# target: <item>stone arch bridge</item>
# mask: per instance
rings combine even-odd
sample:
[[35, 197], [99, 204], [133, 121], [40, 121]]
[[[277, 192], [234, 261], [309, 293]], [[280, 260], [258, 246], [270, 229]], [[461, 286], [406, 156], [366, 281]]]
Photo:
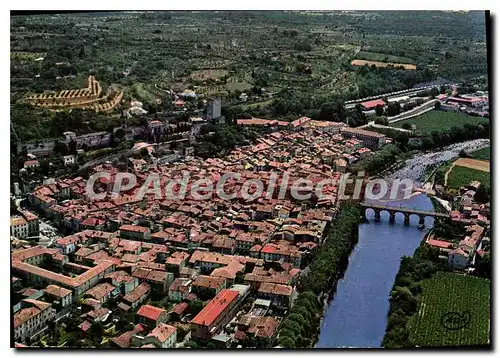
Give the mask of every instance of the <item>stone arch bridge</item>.
[[401, 207], [393, 207], [384, 205], [367, 203], [362, 203], [361, 206], [363, 209], [363, 216], [366, 220], [366, 209], [370, 208], [374, 210], [375, 214], [375, 221], [380, 221], [380, 213], [384, 211], [388, 212], [390, 216], [389, 222], [392, 224], [395, 220], [396, 213], [400, 213], [404, 214], [404, 224], [409, 225], [411, 215], [417, 215], [419, 218], [419, 225], [423, 225], [425, 222], [425, 217], [444, 218], [450, 218], [450, 215], [446, 213], [440, 213], [432, 211], [428, 211], [412, 209]]

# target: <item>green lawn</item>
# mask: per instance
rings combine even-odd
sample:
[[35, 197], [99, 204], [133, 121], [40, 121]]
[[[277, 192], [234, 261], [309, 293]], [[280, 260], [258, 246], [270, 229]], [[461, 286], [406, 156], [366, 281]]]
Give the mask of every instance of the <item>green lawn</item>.
[[244, 91], [248, 90], [253, 87], [249, 84], [245, 82], [231, 82], [227, 84], [227, 86], [228, 90], [233, 91], [234, 91], [238, 90], [243, 92]]
[[458, 189], [463, 186], [467, 186], [472, 180], [477, 180], [486, 185], [490, 188], [490, 173], [481, 171], [459, 166], [454, 166], [452, 170], [448, 175], [447, 186], [449, 188], [454, 188]]
[[246, 110], [259, 108], [263, 108], [272, 104], [274, 100], [275, 99], [270, 99], [265, 101], [253, 103], [251, 104], [242, 105], [243, 110]]
[[484, 160], [490, 160], [490, 154], [491, 149], [490, 146], [487, 147], [474, 152], [470, 153], [473, 159]]
[[396, 56], [380, 53], [364, 51], [360, 51], [356, 56], [357, 59], [361, 59], [373, 61], [389, 62], [407, 64], [415, 64], [415, 61], [409, 58], [405, 57]]
[[416, 126], [416, 131], [422, 133], [429, 133], [433, 131], [439, 131], [448, 129], [454, 126], [461, 127], [466, 123], [470, 123], [474, 124], [483, 122], [487, 123], [488, 119], [481, 117], [470, 116], [462, 113], [433, 110], [420, 116], [392, 124], [391, 126], [401, 128], [405, 122], [406, 123]]
[[[432, 278], [422, 281], [422, 293], [419, 297], [419, 312], [410, 318], [409, 324], [411, 337], [417, 346], [424, 347], [453, 346], [478, 345], [485, 345], [489, 343], [490, 293], [490, 280], [453, 273], [437, 272]], [[441, 324], [442, 318], [446, 313], [455, 312], [465, 317], [466, 311], [470, 312], [470, 321], [462, 328], [451, 330]]]

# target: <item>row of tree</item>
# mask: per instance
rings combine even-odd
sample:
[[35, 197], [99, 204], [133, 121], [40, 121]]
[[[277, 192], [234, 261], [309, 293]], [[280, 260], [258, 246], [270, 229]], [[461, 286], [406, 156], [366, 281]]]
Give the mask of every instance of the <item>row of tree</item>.
[[445, 271], [448, 267], [438, 261], [439, 250], [429, 246], [424, 242], [415, 252], [413, 257], [404, 256], [401, 260], [400, 268], [397, 274], [393, 288], [390, 294], [390, 307], [388, 317], [388, 321], [385, 335], [382, 342], [382, 346], [386, 348], [407, 348], [414, 347], [414, 343], [412, 342], [408, 325], [408, 319], [417, 312], [418, 306], [417, 296], [422, 290], [420, 283], [421, 280], [429, 278], [440, 269]]
[[338, 279], [347, 266], [349, 254], [357, 241], [357, 226], [359, 222], [361, 213], [360, 208], [351, 204], [345, 204], [341, 208], [333, 224], [328, 230], [325, 242], [321, 248], [316, 253], [308, 273], [301, 277], [297, 287], [299, 294], [292, 308], [280, 326], [278, 337], [278, 345], [288, 348], [310, 347], [314, 342], [318, 333], [322, 309], [321, 304], [318, 297], [336, 285]]
[[307, 291], [299, 294], [297, 298], [294, 302], [294, 305], [280, 326], [278, 340], [278, 345], [288, 348], [310, 347], [313, 343], [320, 323], [321, 311], [321, 305], [316, 295], [311, 291]]
[[319, 251], [318, 250], [307, 274], [301, 278], [298, 286], [299, 292], [312, 291], [317, 295], [329, 291], [331, 287], [335, 286], [337, 278], [346, 267], [347, 263], [347, 259], [352, 249], [357, 242], [357, 226], [360, 220], [361, 212], [360, 208], [351, 204], [346, 204], [342, 206], [334, 223], [328, 230], [325, 242]]

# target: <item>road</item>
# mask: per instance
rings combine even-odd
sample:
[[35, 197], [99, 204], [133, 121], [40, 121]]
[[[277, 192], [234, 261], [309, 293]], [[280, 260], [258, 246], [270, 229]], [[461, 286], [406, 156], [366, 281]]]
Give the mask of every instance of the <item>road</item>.
[[391, 124], [396, 123], [400, 121], [415, 117], [423, 114], [432, 110], [434, 110], [436, 101], [438, 100], [434, 99], [429, 101], [428, 101], [417, 107], [411, 110], [392, 117], [388, 117], [389, 123]]
[[376, 124], [375, 121], [371, 121], [367, 124], [359, 127], [359, 128], [369, 130], [370, 127], [379, 128], [389, 128], [389, 129], [407, 133], [411, 133], [413, 131], [401, 128], [393, 127], [392, 127], [384, 125]]
[[116, 153], [89, 161], [82, 165], [79, 169], [83, 169], [89, 167], [95, 166], [104, 162], [109, 161], [113, 161], [120, 158], [120, 157], [124, 155], [127, 157], [131, 155], [132, 151], [128, 149]]
[[[405, 120], [422, 115], [423, 114], [434, 110], [435, 106], [436, 99], [428, 101], [417, 107], [409, 111], [404, 112], [396, 116], [388, 117], [389, 123], [390, 124], [396, 123]], [[389, 128], [403, 132], [411, 132], [411, 131], [400, 128], [386, 126], [377, 124], [373, 120], [367, 124], [359, 127], [360, 128], [367, 128], [371, 127], [382, 128]]]

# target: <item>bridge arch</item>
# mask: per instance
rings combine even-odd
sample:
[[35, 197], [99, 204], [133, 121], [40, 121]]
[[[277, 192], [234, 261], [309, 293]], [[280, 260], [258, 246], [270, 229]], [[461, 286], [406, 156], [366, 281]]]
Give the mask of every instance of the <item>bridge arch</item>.
[[400, 207], [394, 207], [378, 204], [374, 204], [362, 203], [361, 206], [363, 209], [363, 214], [365, 219], [372, 215], [367, 215], [369, 209], [373, 210], [374, 214], [375, 221], [380, 221], [382, 211], [383, 212], [387, 212], [389, 215], [389, 222], [394, 223], [397, 215], [404, 215], [404, 225], [410, 225], [410, 216], [417, 216], [419, 225], [425, 225], [426, 217], [443, 218], [450, 217], [449, 214], [441, 213], [430, 211], [412, 209]]

